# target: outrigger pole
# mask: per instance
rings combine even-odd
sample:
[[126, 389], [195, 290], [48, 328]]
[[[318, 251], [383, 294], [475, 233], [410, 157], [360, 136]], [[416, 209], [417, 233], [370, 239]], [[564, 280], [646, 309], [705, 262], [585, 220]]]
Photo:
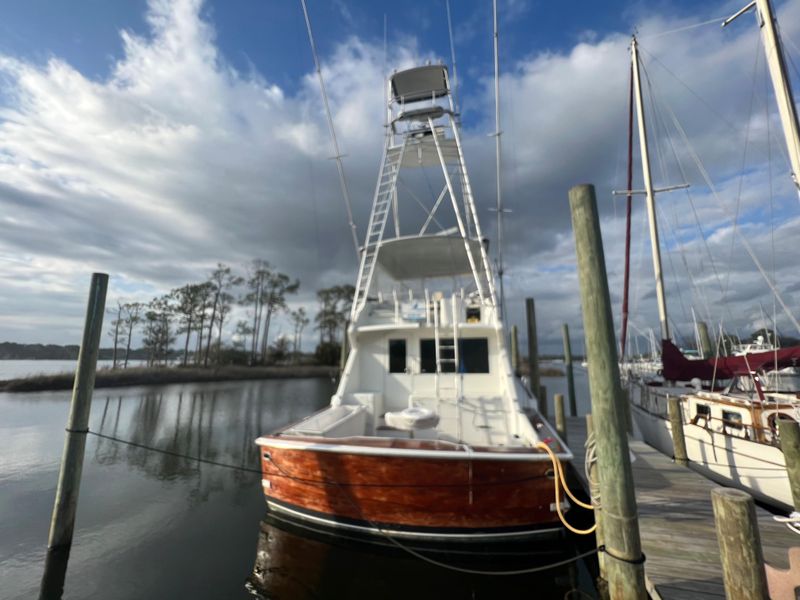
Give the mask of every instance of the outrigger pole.
[[503, 250], [503, 217], [504, 211], [501, 192], [501, 144], [500, 137], [502, 133], [500, 127], [499, 64], [498, 42], [499, 36], [497, 10], [497, 0], [493, 0], [493, 31], [494, 65], [495, 109], [495, 130], [494, 134], [496, 145], [496, 198], [497, 228], [498, 276], [500, 285], [499, 310], [500, 317], [504, 319], [504, 273]]
[[356, 228], [354, 221], [350, 198], [342, 161], [343, 156], [340, 151], [321, 69], [305, 0], [300, 0], [305, 20], [315, 67], [317, 74], [331, 138], [335, 155], [332, 157], [336, 162], [341, 190], [345, 204], [355, 250], [358, 261], [361, 255]]

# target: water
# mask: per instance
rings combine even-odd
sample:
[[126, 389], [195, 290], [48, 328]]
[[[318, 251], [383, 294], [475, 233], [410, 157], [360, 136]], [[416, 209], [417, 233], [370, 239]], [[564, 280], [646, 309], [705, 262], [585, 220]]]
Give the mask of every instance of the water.
[[[587, 370], [579, 365], [573, 364], [573, 370], [577, 411], [578, 415], [582, 416], [592, 411], [591, 407], [589, 391], [588, 374]], [[558, 377], [541, 377], [541, 384], [547, 387], [548, 405], [548, 413], [551, 417], [554, 413], [553, 402], [553, 398], [554, 394], [559, 393], [564, 395], [565, 409], [569, 416], [569, 402], [566, 376], [560, 376]], [[542, 366], [552, 367], [563, 371], [565, 367], [563, 363], [551, 363], [542, 361]]]
[[[464, 576], [430, 566], [396, 549], [308, 534], [267, 519], [259, 475], [210, 465], [88, 436], [75, 536], [64, 583], [64, 599], [99, 597], [106, 599], [250, 598], [253, 592], [269, 598], [422, 598], [435, 592], [439, 598], [495, 598], [502, 587], [504, 597], [534, 589], [549, 590], [560, 599], [579, 581], [588, 590], [589, 573], [582, 567], [564, 568], [534, 576], [504, 578]], [[326, 405], [334, 388], [328, 379], [212, 383], [97, 390], [92, 407], [90, 429], [137, 443], [250, 468], [259, 468], [254, 438]], [[69, 404], [69, 392], [0, 394], [0, 566], [0, 596], [6, 600], [38, 597], [46, 552], [45, 548]], [[548, 561], [524, 549], [499, 565], [477, 561], [478, 568], [515, 568]], [[447, 552], [436, 557], [447, 562], [456, 559]]]
[[[74, 372], [77, 364], [77, 360], [0, 360], [0, 380], [4, 380], [39, 375], [45, 375]], [[112, 360], [98, 360], [98, 369], [110, 368], [112, 364]], [[142, 360], [129, 360], [128, 365], [133, 367], [146, 365], [146, 361]]]

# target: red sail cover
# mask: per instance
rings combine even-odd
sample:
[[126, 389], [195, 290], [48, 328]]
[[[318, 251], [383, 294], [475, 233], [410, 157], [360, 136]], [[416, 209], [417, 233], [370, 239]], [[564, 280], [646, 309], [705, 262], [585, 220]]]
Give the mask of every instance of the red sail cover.
[[754, 371], [758, 372], [800, 364], [800, 346], [789, 347], [781, 349], [748, 354], [744, 356], [730, 356], [707, 359], [687, 359], [675, 345], [670, 340], [662, 340], [662, 350], [663, 376], [666, 381], [689, 381], [695, 377], [702, 380], [727, 379], [737, 376], [746, 375]]

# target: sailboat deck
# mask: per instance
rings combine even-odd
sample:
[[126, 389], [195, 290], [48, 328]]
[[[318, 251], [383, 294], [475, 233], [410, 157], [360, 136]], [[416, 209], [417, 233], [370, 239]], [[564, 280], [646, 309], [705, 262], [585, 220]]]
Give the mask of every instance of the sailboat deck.
[[[502, 397], [480, 397], [476, 398], [462, 398], [460, 402], [453, 399], [415, 398], [414, 405], [433, 410], [439, 415], [439, 423], [436, 428], [414, 431], [415, 439], [425, 439], [467, 444], [468, 446], [521, 448], [527, 446], [523, 440], [511, 434], [508, 427], [507, 414], [502, 407]], [[376, 434], [382, 437], [407, 437], [410, 433], [380, 426]]]
[[[632, 463], [643, 552], [647, 558], [645, 565], [646, 582], [650, 596], [655, 599], [674, 600], [723, 599], [725, 595], [710, 493], [718, 485], [690, 469], [679, 465], [642, 441], [632, 440], [629, 445], [636, 458]], [[769, 512], [757, 506], [756, 511], [765, 560], [772, 566], [784, 569], [788, 567], [787, 550], [798, 542], [798, 536], [790, 532], [785, 525], [775, 522]], [[582, 447], [586, 439], [585, 418], [568, 418], [568, 438], [573, 449]], [[574, 462], [577, 472], [584, 478], [583, 452], [576, 452]]]

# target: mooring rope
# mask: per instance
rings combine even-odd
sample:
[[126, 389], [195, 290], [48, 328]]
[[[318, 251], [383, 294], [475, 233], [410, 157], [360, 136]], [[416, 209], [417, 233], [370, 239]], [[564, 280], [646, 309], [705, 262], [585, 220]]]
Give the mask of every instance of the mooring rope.
[[557, 514], [563, 525], [570, 531], [579, 535], [588, 535], [596, 531], [597, 525], [596, 521], [590, 528], [582, 530], [574, 527], [567, 521], [561, 510], [561, 503], [560, 486], [563, 486], [564, 490], [571, 500], [579, 506], [590, 510], [594, 510], [594, 506], [583, 502], [576, 498], [567, 485], [560, 460], [550, 448], [544, 442], [539, 442], [536, 447], [543, 450], [547, 453], [551, 460], [555, 474], [555, 505]]

